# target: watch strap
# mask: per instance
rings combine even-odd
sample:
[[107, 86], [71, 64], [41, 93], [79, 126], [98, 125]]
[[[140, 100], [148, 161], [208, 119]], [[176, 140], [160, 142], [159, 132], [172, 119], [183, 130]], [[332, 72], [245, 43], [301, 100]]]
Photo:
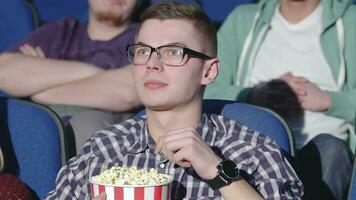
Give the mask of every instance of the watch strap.
[[225, 180], [218, 174], [216, 177], [210, 180], [207, 180], [208, 185], [213, 189], [215, 190], [220, 188], [224, 186], [229, 184], [229, 182]]

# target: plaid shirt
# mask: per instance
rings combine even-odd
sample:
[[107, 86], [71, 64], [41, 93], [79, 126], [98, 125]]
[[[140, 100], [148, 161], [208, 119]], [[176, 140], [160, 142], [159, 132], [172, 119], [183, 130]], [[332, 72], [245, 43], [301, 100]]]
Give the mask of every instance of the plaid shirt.
[[[221, 199], [220, 193], [210, 188], [205, 181], [198, 177], [192, 168], [183, 168], [171, 162], [165, 160], [163, 156], [154, 154], [155, 144], [147, 129], [146, 119], [142, 117], [130, 119], [99, 132], [92, 136], [84, 145], [79, 155], [69, 160], [67, 164], [61, 169], [57, 177], [55, 190], [51, 191], [45, 199], [85, 199], [88, 195], [87, 187], [88, 179], [92, 176], [100, 174], [103, 171], [114, 166], [134, 166], [145, 169], [154, 168], [159, 172], [169, 174], [174, 177], [172, 188], [172, 199]], [[239, 169], [245, 172], [245, 180], [251, 184], [265, 199], [301, 199], [303, 192], [303, 187], [301, 182], [288, 162], [282, 155], [279, 148], [274, 141], [256, 131], [252, 131], [245, 126], [234, 121], [219, 115], [213, 115], [203, 114], [197, 132], [207, 144], [213, 148], [217, 154], [223, 157], [228, 158], [236, 163]]]

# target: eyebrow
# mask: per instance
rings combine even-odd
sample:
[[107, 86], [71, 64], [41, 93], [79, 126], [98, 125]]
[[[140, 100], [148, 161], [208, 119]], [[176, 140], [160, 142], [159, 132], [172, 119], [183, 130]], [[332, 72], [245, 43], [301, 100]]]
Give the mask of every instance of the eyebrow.
[[[169, 43], [161, 45], [160, 46], [172, 45], [176, 45], [186, 47], [188, 48], [189, 47], [185, 44], [181, 42], [171, 42], [173, 43]], [[141, 45], [143, 45], [152, 46], [147, 44], [148, 43], [142, 42], [138, 42], [135, 44]]]

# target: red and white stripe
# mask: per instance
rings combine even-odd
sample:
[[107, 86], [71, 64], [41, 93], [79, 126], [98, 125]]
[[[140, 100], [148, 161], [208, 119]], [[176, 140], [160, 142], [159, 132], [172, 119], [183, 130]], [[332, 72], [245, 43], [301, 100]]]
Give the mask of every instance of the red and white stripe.
[[94, 184], [92, 184], [91, 189], [92, 193], [92, 198], [95, 196], [99, 195], [100, 193], [105, 192], [107, 196], [107, 200], [170, 200], [170, 184], [166, 185], [159, 186], [145, 187], [120, 187], [106, 186]]

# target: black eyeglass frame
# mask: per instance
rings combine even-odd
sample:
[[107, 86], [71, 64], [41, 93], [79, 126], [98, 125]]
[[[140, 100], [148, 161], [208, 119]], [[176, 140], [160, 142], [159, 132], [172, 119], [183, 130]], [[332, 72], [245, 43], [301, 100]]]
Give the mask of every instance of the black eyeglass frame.
[[[150, 54], [147, 59], [147, 61], [143, 64], [146, 64], [149, 60], [151, 57], [153, 52], [156, 52], [159, 56], [160, 59], [160, 49], [163, 47], [177, 47], [182, 48], [183, 52], [182, 61], [186, 55], [190, 58], [194, 57], [195, 58], [199, 58], [205, 60], [209, 60], [214, 58], [207, 55], [197, 51], [191, 49], [181, 45], [176, 45], [172, 44], [168, 45], [164, 45], [157, 47], [152, 47], [148, 45], [142, 44], [128, 44], [126, 48], [126, 52], [128, 59], [130, 63], [134, 64], [133, 59], [131, 61], [130, 57], [129, 48], [133, 46], [142, 46], [150, 48]], [[171, 66], [181, 66], [185, 64], [187, 62], [184, 62], [178, 65], [174, 65], [163, 63], [164, 64]]]

